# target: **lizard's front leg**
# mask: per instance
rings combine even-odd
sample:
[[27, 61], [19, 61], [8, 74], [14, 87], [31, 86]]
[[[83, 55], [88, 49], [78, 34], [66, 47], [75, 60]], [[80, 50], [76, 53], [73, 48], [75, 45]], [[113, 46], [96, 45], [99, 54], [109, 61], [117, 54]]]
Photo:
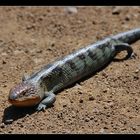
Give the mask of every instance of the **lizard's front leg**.
[[54, 93], [52, 92], [46, 92], [45, 95], [45, 99], [42, 100], [39, 104], [37, 108], [37, 111], [45, 110], [45, 108], [50, 106], [55, 102], [56, 98]]

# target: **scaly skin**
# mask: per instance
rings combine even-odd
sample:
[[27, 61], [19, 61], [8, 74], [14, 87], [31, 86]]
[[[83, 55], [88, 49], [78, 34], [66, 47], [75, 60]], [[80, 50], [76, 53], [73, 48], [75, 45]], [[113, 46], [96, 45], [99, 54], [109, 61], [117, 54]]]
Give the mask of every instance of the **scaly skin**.
[[60, 59], [44, 67], [39, 71], [29, 77], [24, 77], [22, 83], [19, 84], [10, 90], [9, 97], [8, 99], [10, 103], [14, 105], [19, 107], [26, 106], [31, 106], [38, 105], [37, 108], [38, 111], [43, 110], [47, 107], [51, 105], [55, 102], [55, 93], [74, 83], [84, 77], [99, 70], [101, 68], [107, 64], [121, 51], [126, 50], [128, 54], [126, 57], [126, 59], [130, 57], [133, 51], [129, 44], [131, 44], [140, 39], [140, 28], [132, 30], [131, 30], [127, 32], [121, 33], [117, 35], [110, 37], [104, 39], [96, 43], [80, 49], [63, 58]]

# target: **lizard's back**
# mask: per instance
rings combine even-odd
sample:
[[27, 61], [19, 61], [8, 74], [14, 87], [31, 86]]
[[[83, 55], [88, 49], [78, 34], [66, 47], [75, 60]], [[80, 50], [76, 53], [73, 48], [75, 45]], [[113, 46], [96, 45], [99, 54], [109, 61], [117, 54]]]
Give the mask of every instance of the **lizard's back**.
[[93, 45], [90, 45], [85, 48], [79, 49], [79, 50], [74, 52], [67, 56], [58, 60], [53, 63], [48, 65], [43, 68], [37, 73], [33, 74], [30, 78], [32, 81], [41, 82], [41, 84], [45, 85], [48, 91], [52, 90], [52, 88], [54, 92], [69, 85], [86, 76], [96, 71], [106, 64], [111, 60], [113, 56], [114, 50], [111, 46], [110, 41], [111, 40], [107, 38], [106, 40], [100, 41]]

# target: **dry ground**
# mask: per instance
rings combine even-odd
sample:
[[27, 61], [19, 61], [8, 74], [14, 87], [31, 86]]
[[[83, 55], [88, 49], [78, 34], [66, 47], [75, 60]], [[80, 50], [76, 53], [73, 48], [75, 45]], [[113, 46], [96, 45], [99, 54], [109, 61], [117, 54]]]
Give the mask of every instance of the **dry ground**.
[[[21, 77], [25, 72], [30, 74], [38, 70], [43, 66], [60, 57], [68, 54], [79, 48], [95, 42], [107, 36], [138, 27], [140, 27], [140, 7], [113, 7], [78, 7], [72, 11], [70, 11], [64, 7], [0, 7], [0, 87], [0, 102], [1, 106], [0, 111], [0, 133], [23, 133], [21, 134], [30, 133], [78, 133], [140, 133], [140, 51], [140, 41], [138, 41], [132, 45], [135, 53], [137, 54], [135, 58], [119, 62], [113, 62], [104, 69], [87, 79], [59, 93], [53, 107], [49, 108], [44, 112], [35, 113], [34, 108], [20, 109], [14, 108], [8, 103], [7, 99], [10, 88], [21, 81]], [[124, 54], [120, 54], [119, 57]]]

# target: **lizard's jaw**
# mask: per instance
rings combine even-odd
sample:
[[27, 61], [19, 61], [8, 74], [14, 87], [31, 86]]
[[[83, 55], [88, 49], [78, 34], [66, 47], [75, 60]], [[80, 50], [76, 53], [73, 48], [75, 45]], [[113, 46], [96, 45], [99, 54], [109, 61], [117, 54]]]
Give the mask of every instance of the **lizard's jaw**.
[[39, 103], [41, 100], [40, 96], [35, 96], [35, 97], [20, 99], [10, 99], [9, 97], [8, 101], [13, 105], [19, 107], [24, 107], [33, 106]]
[[39, 103], [41, 100], [42, 99], [39, 93], [39, 91], [36, 87], [36, 86], [31, 84], [31, 83], [30, 83], [25, 82], [21, 83], [12, 88], [9, 93], [8, 101], [13, 105], [18, 107], [22, 107], [33, 106]]

